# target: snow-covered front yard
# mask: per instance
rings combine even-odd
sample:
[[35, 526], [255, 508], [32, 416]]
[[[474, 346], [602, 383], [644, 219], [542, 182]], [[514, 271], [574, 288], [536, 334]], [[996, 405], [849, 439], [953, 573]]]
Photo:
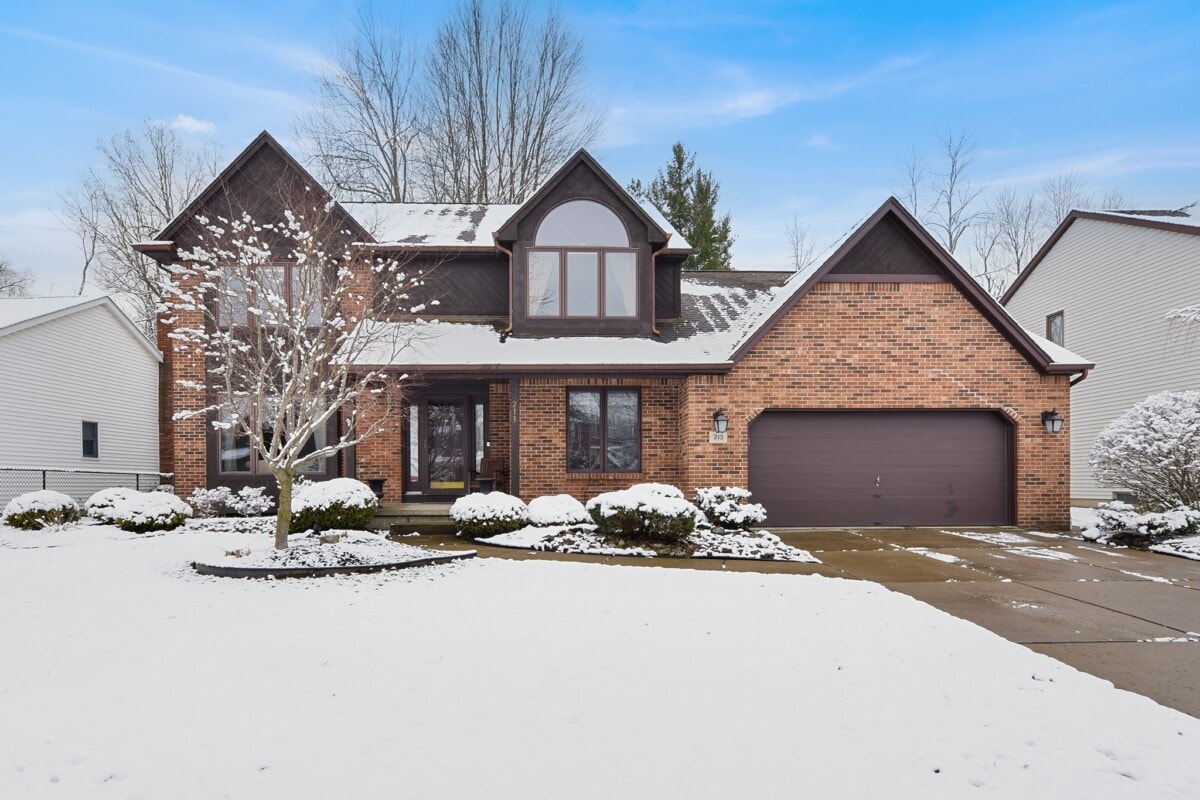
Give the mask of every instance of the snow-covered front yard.
[[247, 544], [247, 533], [196, 532], [139, 536], [100, 529], [35, 533], [0, 530], [0, 797], [292, 798], [317, 797], [509, 798], [1019, 797], [1190, 798], [1200, 795], [1200, 721], [1135, 696], [875, 584], [813, 577], [484, 559], [400, 572], [289, 581], [246, 581], [198, 576], [185, 563]]

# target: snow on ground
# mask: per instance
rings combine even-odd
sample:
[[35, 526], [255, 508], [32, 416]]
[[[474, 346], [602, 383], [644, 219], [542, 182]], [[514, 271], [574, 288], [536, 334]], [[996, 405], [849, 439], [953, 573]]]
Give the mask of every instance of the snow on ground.
[[[477, 540], [482, 543], [499, 546], [557, 552], [615, 556], [631, 556], [654, 557], [659, 554], [653, 549], [634, 546], [618, 547], [586, 527], [574, 526], [527, 526], [516, 531]], [[766, 531], [727, 531], [723, 534], [697, 530], [688, 536], [695, 548], [692, 558], [709, 558], [770, 560], [815, 563], [822, 563], [808, 551], [788, 546], [777, 536]]]
[[1004, 532], [979, 532], [943, 530], [942, 533], [983, 542], [1000, 545], [1021, 544], [1033, 544], [1033, 541], [1018, 535]]
[[[1154, 552], [1200, 561], [1200, 536], [1190, 536], [1171, 539], [1151, 545], [1149, 549]], [[1078, 507], [1071, 507], [1071, 523], [1073, 527], [1082, 529], [1085, 533], [1085, 537], [1095, 539], [1099, 532], [1099, 518], [1094, 508]], [[1087, 536], [1088, 531], [1094, 531], [1091, 536]]]
[[289, 536], [289, 547], [282, 551], [275, 549], [273, 540], [258, 537], [255, 548], [241, 547], [219, 553], [200, 560], [206, 565], [249, 568], [307, 568], [352, 567], [395, 564], [436, 556], [448, 555], [447, 551], [437, 551], [391, 541], [381, 532], [329, 530], [324, 533], [326, 537], [333, 535], [342, 536], [339, 542], [321, 543], [321, 536], [305, 533]]
[[[202, 577], [183, 566], [191, 560], [243, 545], [254, 535], [203, 531], [123, 538], [80, 529], [70, 543], [0, 551], [0, 797], [403, 797], [688, 798], [772, 797], [1005, 798], [1191, 798], [1200, 795], [1200, 721], [1108, 684], [876, 584], [816, 577], [482, 559], [423, 569], [313, 580], [263, 581]], [[0, 538], [33, 543], [43, 534], [5, 531]]]

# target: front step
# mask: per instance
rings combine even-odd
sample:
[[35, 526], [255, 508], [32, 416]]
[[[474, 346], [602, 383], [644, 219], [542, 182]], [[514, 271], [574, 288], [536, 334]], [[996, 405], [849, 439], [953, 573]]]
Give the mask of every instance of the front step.
[[413, 532], [424, 534], [453, 534], [457, 530], [449, 515], [451, 504], [447, 503], [387, 503], [380, 506], [373, 520], [373, 526], [377, 529], [387, 529], [391, 535], [401, 535]]

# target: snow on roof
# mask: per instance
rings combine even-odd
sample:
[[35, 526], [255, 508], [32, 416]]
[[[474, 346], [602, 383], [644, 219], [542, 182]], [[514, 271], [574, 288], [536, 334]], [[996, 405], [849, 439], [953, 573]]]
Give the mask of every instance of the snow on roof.
[[[399, 246], [473, 249], [477, 248], [494, 249], [493, 236], [522, 206], [515, 204], [476, 204], [345, 202], [340, 205], [375, 238], [376, 243]], [[639, 203], [640, 207], [670, 236], [669, 245], [671, 250], [690, 249], [690, 244], [670, 224], [657, 209], [647, 203]]]
[[1053, 364], [1062, 365], [1078, 365], [1091, 363], [1085, 358], [1027, 329], [1023, 329], [1033, 341], [1050, 359]]
[[94, 295], [86, 296], [72, 295], [71, 296], [43, 297], [0, 298], [0, 330], [23, 323], [32, 322], [39, 318], [54, 314], [76, 306], [92, 303], [102, 297]]
[[1085, 212], [1129, 219], [1200, 228], [1200, 208], [1194, 203], [1179, 209], [1173, 210], [1093, 210]]
[[435, 203], [380, 203], [341, 203], [342, 207], [349, 213], [381, 244], [429, 247], [494, 248], [492, 233], [497, 230], [515, 213], [519, 206], [510, 204], [474, 205]]
[[[372, 365], [394, 364], [409, 367], [536, 366], [556, 364], [614, 366], [669, 364], [727, 365], [738, 344], [756, 328], [779, 294], [789, 294], [781, 288], [791, 273], [749, 273], [727, 272], [706, 274], [687, 273], [681, 282], [682, 313], [680, 319], [661, 322], [662, 335], [656, 338], [599, 336], [525, 337], [509, 336], [504, 341], [494, 325], [427, 320], [396, 323], [367, 321], [362, 324], [388, 327], [392, 336], [380, 337], [387, 342], [358, 358], [356, 363]], [[404, 341], [403, 358], [393, 358], [391, 342]]]

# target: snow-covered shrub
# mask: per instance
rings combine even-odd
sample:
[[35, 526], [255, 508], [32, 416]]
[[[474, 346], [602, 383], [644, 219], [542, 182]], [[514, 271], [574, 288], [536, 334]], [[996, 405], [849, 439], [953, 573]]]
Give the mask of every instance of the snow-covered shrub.
[[528, 518], [528, 510], [525, 504], [518, 498], [503, 492], [495, 491], [488, 493], [474, 493], [458, 498], [451, 507], [450, 516], [454, 521], [459, 532], [474, 537], [486, 537], [518, 530], [524, 526]]
[[291, 530], [297, 532], [311, 529], [318, 525], [323, 529], [368, 529], [379, 505], [378, 498], [365, 483], [351, 478], [335, 478], [327, 481], [307, 483], [293, 492]]
[[528, 520], [529, 524], [542, 527], [553, 526], [573, 526], [590, 522], [589, 515], [584, 505], [571, 495], [563, 494], [537, 497], [528, 504]]
[[1116, 501], [1099, 505], [1096, 512], [1100, 530], [1106, 533], [1131, 533], [1155, 543], [1164, 539], [1195, 535], [1200, 532], [1200, 511], [1186, 506], [1176, 506], [1161, 512], [1140, 512], [1133, 506], [1127, 503]]
[[695, 529], [698, 521], [703, 516], [697, 507], [686, 500], [678, 489], [662, 484], [638, 484], [628, 489], [603, 493], [586, 502], [586, 509], [601, 533], [627, 538], [666, 542], [684, 541]]
[[84, 508], [88, 516], [101, 521], [111, 522], [111, 510], [118, 502], [141, 494], [137, 490], [126, 487], [115, 487], [113, 488], [103, 489], [93, 494], [84, 504]]
[[1096, 438], [1091, 454], [1090, 462], [1100, 483], [1128, 488], [1149, 506], [1162, 510], [1181, 504], [1200, 508], [1200, 390], [1156, 393], [1134, 406], [1107, 426]]
[[189, 498], [189, 502], [198, 517], [214, 517], [231, 515], [242, 517], [263, 515], [270, 512], [274, 507], [274, 502], [270, 497], [264, 496], [264, 489], [260, 487], [244, 487], [236, 493], [224, 486], [209, 489], [201, 488], [195, 489]]
[[746, 530], [752, 526], [764, 522], [766, 518], [765, 508], [761, 504], [745, 502], [751, 498], [751, 491], [738, 487], [704, 487], [696, 489], [695, 503], [712, 523], [724, 529]]
[[5, 524], [17, 528], [31, 530], [78, 521], [80, 517], [80, 509], [72, 498], [59, 492], [48, 490], [40, 490], [21, 495], [11, 500], [4, 508], [2, 517]]
[[187, 519], [192, 516], [192, 508], [182, 500], [174, 495], [164, 492], [153, 491], [148, 493], [141, 493], [117, 502], [109, 512], [109, 517], [112, 522], [123, 530], [139, 533], [177, 528]]

